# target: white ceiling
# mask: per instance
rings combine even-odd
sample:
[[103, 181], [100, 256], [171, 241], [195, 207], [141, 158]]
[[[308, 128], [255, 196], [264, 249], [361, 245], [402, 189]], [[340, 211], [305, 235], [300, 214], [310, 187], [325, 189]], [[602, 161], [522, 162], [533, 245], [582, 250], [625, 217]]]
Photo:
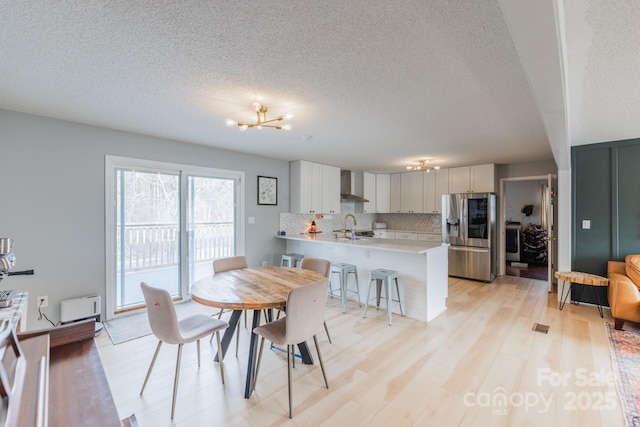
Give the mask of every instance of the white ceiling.
[[[22, 1], [0, 0], [0, 108], [289, 160], [304, 159], [358, 170], [401, 171], [407, 163], [427, 158], [444, 167], [470, 164], [522, 162], [555, 159], [560, 168], [568, 167], [568, 146], [640, 136], [640, 85], [637, 78], [640, 67], [640, 2], [629, 0], [539, 0], [383, 0], [275, 1], [236, 1], [78, 0]], [[225, 119], [254, 120], [251, 104], [257, 100], [269, 106], [269, 116], [292, 112], [293, 131], [251, 130], [244, 132], [225, 126]]]

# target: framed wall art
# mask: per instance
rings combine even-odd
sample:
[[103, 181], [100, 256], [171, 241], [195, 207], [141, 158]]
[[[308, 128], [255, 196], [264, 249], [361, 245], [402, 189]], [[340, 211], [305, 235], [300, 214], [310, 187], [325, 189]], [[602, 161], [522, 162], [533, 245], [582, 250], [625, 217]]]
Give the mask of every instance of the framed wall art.
[[257, 189], [258, 205], [277, 205], [277, 178], [273, 177], [259, 176], [257, 178]]

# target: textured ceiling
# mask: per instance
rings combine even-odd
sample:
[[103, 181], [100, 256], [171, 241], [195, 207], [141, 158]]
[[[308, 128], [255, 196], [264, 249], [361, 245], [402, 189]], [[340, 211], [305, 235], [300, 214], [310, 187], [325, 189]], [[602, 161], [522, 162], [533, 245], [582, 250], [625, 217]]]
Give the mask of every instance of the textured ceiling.
[[570, 134], [572, 145], [578, 145], [640, 137], [640, 32], [640, 2], [636, 0], [606, 1], [565, 0], [567, 43]]
[[[526, 47], [515, 45], [498, 0], [369, 1], [365, 0], [310, 2], [281, 1], [265, 2], [85, 0], [21, 1], [0, 0], [0, 108], [290, 160], [305, 159], [358, 170], [399, 171], [409, 162], [428, 157], [444, 167], [469, 164], [522, 162], [552, 159], [549, 131], [540, 98], [528, 82], [537, 81], [521, 62]], [[607, 128], [600, 126], [602, 109], [607, 107], [606, 123], [617, 126], [628, 117], [616, 115], [616, 100], [610, 96], [626, 86], [624, 81], [609, 81], [607, 71], [618, 71], [618, 62], [602, 69], [596, 66], [611, 50], [627, 68], [638, 64], [638, 55], [627, 59], [629, 48], [638, 46], [637, 8], [630, 0], [622, 10], [593, 1], [583, 8], [578, 0], [570, 0], [566, 9], [579, 17], [567, 17], [567, 32], [590, 33], [592, 37], [581, 42], [582, 53], [568, 39], [569, 63], [583, 61], [581, 72], [568, 72], [570, 78], [577, 73], [581, 81], [567, 84], [570, 96], [580, 100], [578, 118], [569, 113], [572, 135], [582, 141], [594, 142], [611, 139]], [[251, 104], [257, 100], [269, 106], [269, 115], [293, 113], [292, 132], [267, 129], [240, 131], [225, 126], [225, 119], [254, 120]], [[615, 18], [624, 13], [624, 29], [636, 37], [619, 46], [617, 37], [606, 32], [617, 25]], [[639, 121], [618, 134], [640, 135]], [[638, 111], [638, 94], [624, 106]], [[523, 34], [524, 40], [535, 40], [535, 34]], [[605, 96], [607, 102], [601, 107], [597, 101]], [[599, 16], [603, 8], [609, 16]]]

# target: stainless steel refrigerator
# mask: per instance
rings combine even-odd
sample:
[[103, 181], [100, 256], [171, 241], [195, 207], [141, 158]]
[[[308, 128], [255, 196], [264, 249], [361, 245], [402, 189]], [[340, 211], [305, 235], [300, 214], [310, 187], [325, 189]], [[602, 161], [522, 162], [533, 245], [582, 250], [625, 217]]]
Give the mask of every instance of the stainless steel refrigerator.
[[446, 194], [442, 196], [442, 232], [443, 242], [449, 244], [449, 275], [454, 276], [490, 282], [495, 278], [496, 252], [496, 208], [495, 193], [466, 193], [464, 194]]

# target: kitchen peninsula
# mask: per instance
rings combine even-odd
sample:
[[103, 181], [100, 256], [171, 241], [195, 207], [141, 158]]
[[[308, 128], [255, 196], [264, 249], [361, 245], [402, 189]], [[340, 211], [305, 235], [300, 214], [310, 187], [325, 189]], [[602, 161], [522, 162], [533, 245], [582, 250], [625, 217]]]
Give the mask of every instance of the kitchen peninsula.
[[[357, 266], [360, 283], [360, 293], [363, 304], [368, 286], [367, 280], [370, 271], [379, 268], [398, 270], [402, 306], [405, 316], [428, 322], [432, 320], [446, 309], [446, 299], [448, 295], [448, 247], [436, 242], [369, 238], [345, 239], [342, 234], [324, 233], [311, 234], [306, 233], [278, 236], [278, 238], [287, 240], [287, 252], [301, 253], [306, 257], [314, 257], [327, 259], [334, 263], [349, 263]], [[396, 304], [393, 312], [400, 313]]]

